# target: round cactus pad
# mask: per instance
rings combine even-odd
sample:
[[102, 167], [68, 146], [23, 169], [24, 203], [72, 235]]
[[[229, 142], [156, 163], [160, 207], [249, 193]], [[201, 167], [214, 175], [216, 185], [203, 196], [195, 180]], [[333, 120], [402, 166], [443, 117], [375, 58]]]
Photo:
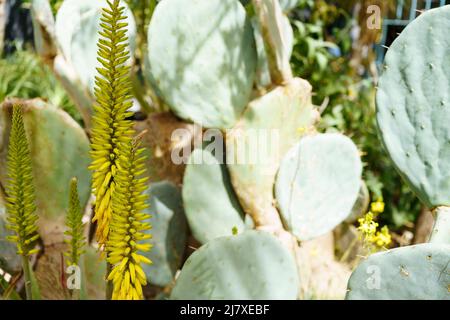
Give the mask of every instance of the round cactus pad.
[[379, 82], [377, 96], [377, 119], [382, 139], [400, 174], [409, 182], [410, 186], [428, 207], [450, 204], [450, 88], [449, 84], [450, 70], [450, 38], [447, 33], [450, 27], [450, 5], [427, 11], [409, 24], [394, 42], [386, 54], [384, 70]]
[[[99, 33], [100, 29], [100, 21], [102, 9], [108, 7], [107, 0], [65, 0], [62, 4], [56, 16], [55, 33], [58, 45], [64, 56], [76, 72], [83, 86], [87, 88], [93, 92], [95, 77], [97, 74], [96, 67], [100, 66], [97, 60], [97, 43], [100, 37]], [[134, 52], [136, 28], [132, 12], [129, 10], [124, 1], [121, 2], [125, 8], [126, 22], [128, 23], [127, 32], [130, 44], [130, 52]]]
[[299, 283], [295, 261], [288, 250], [272, 235], [266, 232], [251, 230], [238, 235], [217, 238], [202, 246], [189, 257], [182, 269], [171, 295], [171, 299], [182, 299], [205, 300], [209, 299], [230, 300], [257, 300], [296, 299]]
[[390, 250], [385, 252], [373, 254], [356, 268], [349, 280], [346, 299], [351, 300], [426, 300], [449, 300], [450, 268], [449, 260], [450, 252], [450, 246], [446, 244], [422, 244]]
[[290, 149], [283, 159], [277, 177], [275, 187], [275, 194], [282, 217], [286, 224], [296, 237], [301, 240], [308, 240], [326, 233], [330, 231], [349, 216], [357, 199], [361, 185], [361, 178], [362, 166], [357, 147], [349, 138], [340, 134], [320, 134], [316, 135], [303, 137], [297, 145]]
[[249, 101], [254, 80], [256, 65], [256, 52], [252, 28], [242, 4], [237, 0], [165, 0], [158, 4], [153, 15], [148, 34], [149, 56], [148, 61], [154, 84], [162, 95], [163, 99], [177, 115], [184, 119], [193, 121], [206, 127], [227, 128], [233, 125]]
[[151, 251], [143, 253], [153, 262], [151, 265], [143, 265], [144, 270], [150, 283], [156, 285], [163, 287], [169, 284], [172, 280], [181, 263], [183, 257], [187, 239], [187, 224], [182, 205], [181, 194], [178, 188], [170, 182], [162, 181], [151, 185], [146, 192], [149, 196], [149, 200], [150, 207], [145, 211], [152, 216], [148, 221], [152, 226], [152, 230], [145, 231], [152, 235], [151, 243], [153, 244]]
[[[278, 86], [266, 94], [250, 102], [241, 118], [233, 129], [226, 132], [226, 143], [227, 165], [229, 170], [233, 187], [245, 212], [253, 217], [258, 216], [265, 216], [272, 211], [276, 211], [273, 205], [273, 189], [276, 175], [282, 158], [285, 154], [306, 132], [310, 131], [316, 119], [316, 115], [311, 100], [311, 86], [303, 79], [295, 78], [283, 86]], [[254, 221], [258, 225], [262, 221]]]
[[195, 149], [191, 155], [184, 174], [182, 194], [185, 209], [189, 225], [195, 238], [202, 243], [206, 242], [217, 237], [229, 235], [233, 234], [233, 229], [239, 232], [245, 230], [244, 215], [232, 187], [226, 166], [222, 164], [208, 151], [200, 149]]

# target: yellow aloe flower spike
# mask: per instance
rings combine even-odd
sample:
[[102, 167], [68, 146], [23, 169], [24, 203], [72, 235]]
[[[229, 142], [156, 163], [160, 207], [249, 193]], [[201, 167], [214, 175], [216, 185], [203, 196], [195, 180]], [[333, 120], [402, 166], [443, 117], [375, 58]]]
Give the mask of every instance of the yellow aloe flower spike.
[[21, 106], [15, 105], [13, 107], [12, 124], [10, 133], [7, 160], [6, 205], [7, 211], [7, 228], [13, 231], [14, 235], [7, 237], [7, 239], [17, 244], [17, 253], [22, 256], [25, 284], [27, 299], [32, 299], [31, 284], [31, 271], [28, 258], [30, 255], [37, 252], [35, 248], [36, 241], [39, 237], [37, 223], [38, 217], [36, 213], [35, 196], [35, 192], [33, 180], [31, 157], [24, 125]]
[[12, 124], [9, 142], [7, 161], [8, 180], [6, 185], [7, 201], [6, 205], [8, 214], [7, 221], [7, 227], [16, 234], [7, 238], [17, 244], [18, 254], [28, 257], [35, 246], [35, 242], [39, 237], [37, 233], [38, 228], [36, 223], [39, 218], [35, 212], [36, 208], [35, 203], [35, 195], [30, 152], [24, 126], [21, 107], [16, 104], [13, 108]]
[[97, 59], [101, 65], [97, 70], [99, 74], [95, 79], [95, 93], [96, 101], [92, 120], [91, 143], [91, 151], [92, 161], [90, 168], [93, 172], [93, 191], [96, 198], [95, 207], [95, 213], [93, 221], [97, 221], [96, 238], [100, 245], [104, 246], [108, 238], [112, 213], [111, 201], [115, 190], [118, 158], [121, 152], [121, 146], [128, 143], [134, 133], [131, 121], [126, 119], [132, 114], [127, 111], [132, 105], [131, 96], [131, 83], [129, 78], [130, 68], [127, 64], [130, 58], [127, 43], [128, 39], [126, 33], [127, 23], [123, 22], [127, 17], [123, 14], [126, 8], [120, 6], [120, 0], [108, 1], [108, 8], [103, 9], [100, 25], [103, 29], [99, 33], [101, 37], [98, 42], [98, 55]]
[[143, 299], [142, 287], [148, 282], [140, 264], [152, 262], [138, 252], [142, 251], [149, 251], [152, 245], [139, 243], [144, 239], [149, 239], [151, 236], [142, 232], [151, 229], [150, 224], [144, 220], [149, 220], [150, 216], [141, 212], [148, 207], [146, 203], [147, 197], [144, 193], [147, 179], [141, 177], [145, 172], [145, 159], [142, 154], [145, 149], [139, 148], [139, 140], [133, 140], [122, 146], [122, 151], [117, 162], [116, 189], [112, 203], [113, 212], [109, 239], [106, 247], [108, 251], [108, 262], [114, 266], [107, 279], [113, 282], [112, 300], [118, 300]]
[[83, 234], [84, 230], [84, 225], [82, 221], [83, 213], [81, 209], [78, 193], [77, 186], [77, 178], [72, 178], [70, 185], [70, 190], [69, 209], [67, 214], [66, 223], [68, 230], [64, 232], [67, 237], [64, 241], [69, 245], [69, 251], [64, 253], [68, 261], [68, 265], [79, 265], [79, 261], [80, 257], [84, 252], [83, 246], [85, 246], [86, 240]]

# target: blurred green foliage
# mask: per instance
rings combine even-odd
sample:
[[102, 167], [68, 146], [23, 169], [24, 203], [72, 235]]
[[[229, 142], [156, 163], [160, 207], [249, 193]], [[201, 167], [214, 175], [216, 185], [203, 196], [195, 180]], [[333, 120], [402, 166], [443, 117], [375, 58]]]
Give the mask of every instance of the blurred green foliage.
[[351, 65], [352, 51], [351, 29], [354, 22], [350, 13], [327, 1], [321, 0], [300, 0], [298, 6], [290, 15], [291, 22], [294, 28], [295, 38], [293, 54], [291, 62], [294, 74], [310, 81], [314, 91], [313, 102], [321, 107], [323, 111], [320, 131], [338, 131], [350, 136], [358, 146], [362, 153], [365, 166], [364, 171], [364, 178], [370, 191], [372, 200], [383, 198], [386, 204], [386, 211], [380, 218], [382, 223], [389, 224], [391, 228], [399, 229], [405, 226], [410, 226], [415, 220], [420, 211], [421, 206], [417, 198], [400, 178], [379, 139], [375, 119], [375, 87], [372, 79], [368, 73], [358, 74], [357, 70], [364, 70], [364, 67]]
[[81, 118], [76, 108], [73, 103], [69, 98], [64, 89], [59, 83], [49, 68], [42, 63], [37, 55], [31, 51], [18, 48], [14, 53], [4, 58], [0, 59], [0, 102], [9, 97], [17, 97], [25, 99], [32, 98], [36, 98], [40, 97], [61, 108], [67, 112], [77, 121], [81, 124]]

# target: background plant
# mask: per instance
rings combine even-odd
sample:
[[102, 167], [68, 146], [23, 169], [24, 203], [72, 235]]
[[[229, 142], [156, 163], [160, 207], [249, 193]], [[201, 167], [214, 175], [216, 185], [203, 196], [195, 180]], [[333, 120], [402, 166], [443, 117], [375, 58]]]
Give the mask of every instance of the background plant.
[[405, 227], [411, 227], [420, 212], [421, 205], [409, 188], [402, 180], [398, 179], [394, 166], [379, 141], [375, 119], [375, 84], [369, 69], [364, 65], [352, 65], [354, 51], [353, 44], [358, 40], [352, 37], [355, 21], [351, 13], [352, 5], [343, 6], [325, 1], [306, 1], [302, 0], [290, 15], [291, 22], [294, 28], [295, 43], [291, 62], [294, 73], [310, 81], [313, 87], [313, 102], [323, 108], [322, 121], [319, 126], [321, 131], [335, 131], [342, 132], [351, 137], [361, 150], [365, 166], [363, 177], [369, 189], [373, 200], [382, 198], [387, 205], [384, 214], [378, 218], [382, 223], [386, 223], [394, 230], [400, 230]]

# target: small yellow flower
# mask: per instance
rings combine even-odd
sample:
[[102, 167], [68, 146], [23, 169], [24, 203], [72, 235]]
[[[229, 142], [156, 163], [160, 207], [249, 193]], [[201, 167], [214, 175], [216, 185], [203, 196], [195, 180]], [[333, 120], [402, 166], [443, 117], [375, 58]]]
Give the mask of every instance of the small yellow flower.
[[384, 208], [385, 206], [384, 202], [381, 200], [377, 200], [376, 202], [372, 202], [371, 205], [371, 211], [376, 214], [384, 212]]
[[378, 224], [377, 222], [373, 221], [374, 216], [372, 212], [369, 211], [363, 218], [358, 219], [359, 225], [358, 230], [363, 234], [366, 239], [370, 239], [371, 238], [375, 235]]
[[391, 236], [389, 232], [389, 230], [387, 226], [383, 226], [380, 233], [380, 231], [379, 230], [376, 234], [376, 235], [372, 241], [374, 243], [379, 247], [387, 247], [391, 242]]

